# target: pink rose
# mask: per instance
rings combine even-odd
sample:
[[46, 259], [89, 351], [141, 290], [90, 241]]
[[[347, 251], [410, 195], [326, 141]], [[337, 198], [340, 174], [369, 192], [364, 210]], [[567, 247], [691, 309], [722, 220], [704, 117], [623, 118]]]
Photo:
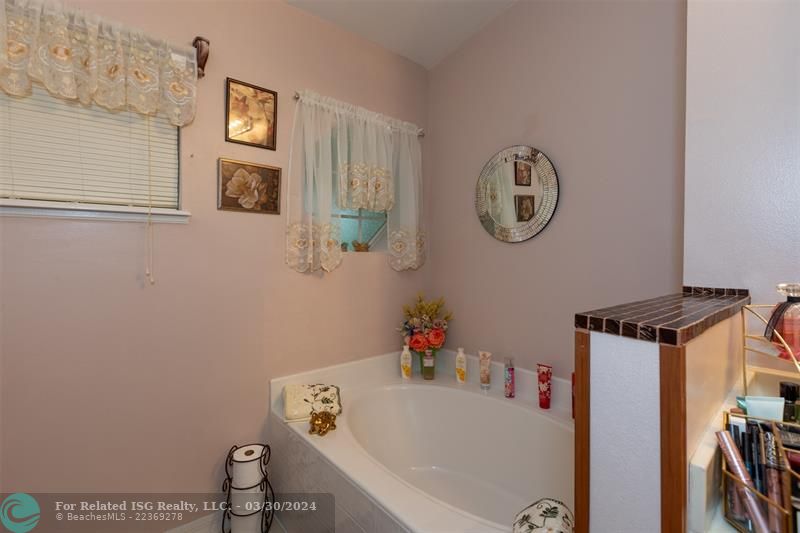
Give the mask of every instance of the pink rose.
[[432, 348], [437, 349], [441, 348], [445, 342], [446, 337], [444, 331], [439, 328], [434, 328], [429, 331], [427, 335], [427, 341]]
[[409, 348], [417, 352], [421, 352], [425, 351], [428, 347], [428, 341], [425, 336], [420, 333], [417, 333], [412, 336], [409, 342]]

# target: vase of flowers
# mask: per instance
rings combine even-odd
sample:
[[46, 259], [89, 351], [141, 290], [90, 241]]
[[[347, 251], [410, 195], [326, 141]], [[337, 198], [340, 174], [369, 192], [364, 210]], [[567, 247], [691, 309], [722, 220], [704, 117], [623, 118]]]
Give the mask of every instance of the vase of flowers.
[[446, 333], [448, 329], [448, 324], [452, 319], [452, 313], [445, 309], [445, 303], [443, 297], [436, 300], [426, 301], [423, 294], [419, 294], [413, 305], [407, 305], [403, 307], [404, 321], [400, 330], [405, 342], [419, 357], [421, 372], [425, 380], [432, 380], [435, 376], [435, 355], [443, 346], [446, 340]]

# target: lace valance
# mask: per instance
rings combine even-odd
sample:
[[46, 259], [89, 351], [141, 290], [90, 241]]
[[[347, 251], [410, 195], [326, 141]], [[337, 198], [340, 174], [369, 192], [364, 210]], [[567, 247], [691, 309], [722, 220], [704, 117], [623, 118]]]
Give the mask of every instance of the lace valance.
[[423, 265], [425, 244], [421, 227], [422, 191], [420, 130], [417, 126], [307, 91], [300, 93], [296, 110], [289, 178], [287, 244], [286, 261], [291, 268], [300, 272], [333, 271], [342, 261], [340, 218], [334, 213], [335, 209], [356, 210], [360, 209], [386, 213], [386, 231], [390, 266], [396, 270], [416, 269]]
[[11, 95], [23, 97], [30, 95], [32, 82], [41, 83], [53, 96], [79, 101], [86, 106], [94, 103], [111, 110], [129, 108], [143, 114], [163, 114], [177, 127], [193, 121], [196, 105], [197, 66], [195, 48], [175, 46], [137, 31], [80, 11], [66, 8], [56, 0], [0, 0], [0, 45], [0, 73], [0, 89]]

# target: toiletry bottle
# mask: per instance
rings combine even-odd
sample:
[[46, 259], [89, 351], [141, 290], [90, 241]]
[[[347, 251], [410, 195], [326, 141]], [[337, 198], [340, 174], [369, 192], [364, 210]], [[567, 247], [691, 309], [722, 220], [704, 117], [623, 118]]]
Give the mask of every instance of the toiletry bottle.
[[550, 409], [551, 397], [552, 373], [552, 368], [550, 365], [539, 363], [537, 366], [539, 401], [539, 407], [542, 409]]
[[504, 376], [505, 398], [515, 398], [515, 370], [513, 360], [513, 358], [506, 358], [504, 368]]
[[490, 390], [491, 368], [492, 352], [479, 351], [480, 379], [480, 386], [482, 390]]
[[431, 380], [435, 379], [435, 355], [434, 351], [430, 349], [426, 349], [423, 356], [422, 361], [422, 365], [421, 372], [424, 380]]
[[402, 353], [400, 359], [401, 375], [404, 380], [411, 379], [412, 373], [412, 358], [409, 347], [408, 345], [404, 345]]
[[785, 402], [783, 422], [796, 422], [795, 403], [800, 396], [800, 384], [786, 381], [781, 381], [779, 384], [779, 393]]
[[466, 382], [466, 357], [463, 348], [459, 347], [457, 353], [455, 362], [456, 370], [456, 378], [458, 383], [462, 384]]
[[[782, 283], [777, 286], [778, 292], [786, 296], [786, 301], [776, 305], [765, 331], [765, 336], [773, 342], [780, 353], [778, 357], [791, 361], [795, 358], [800, 358], [800, 283]], [[781, 337], [786, 344], [780, 341]]]

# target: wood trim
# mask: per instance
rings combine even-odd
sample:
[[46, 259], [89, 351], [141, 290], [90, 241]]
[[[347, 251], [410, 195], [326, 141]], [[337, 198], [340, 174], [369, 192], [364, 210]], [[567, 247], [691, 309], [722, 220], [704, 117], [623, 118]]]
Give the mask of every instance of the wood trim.
[[687, 485], [686, 414], [686, 347], [661, 344], [659, 357], [660, 373], [660, 409], [661, 485], [661, 533], [684, 533], [686, 526]]
[[589, 533], [589, 514], [590, 492], [589, 488], [590, 436], [590, 396], [589, 392], [590, 380], [590, 336], [588, 330], [575, 330], [575, 425], [574, 444], [575, 462], [574, 489], [575, 511], [575, 533]]

